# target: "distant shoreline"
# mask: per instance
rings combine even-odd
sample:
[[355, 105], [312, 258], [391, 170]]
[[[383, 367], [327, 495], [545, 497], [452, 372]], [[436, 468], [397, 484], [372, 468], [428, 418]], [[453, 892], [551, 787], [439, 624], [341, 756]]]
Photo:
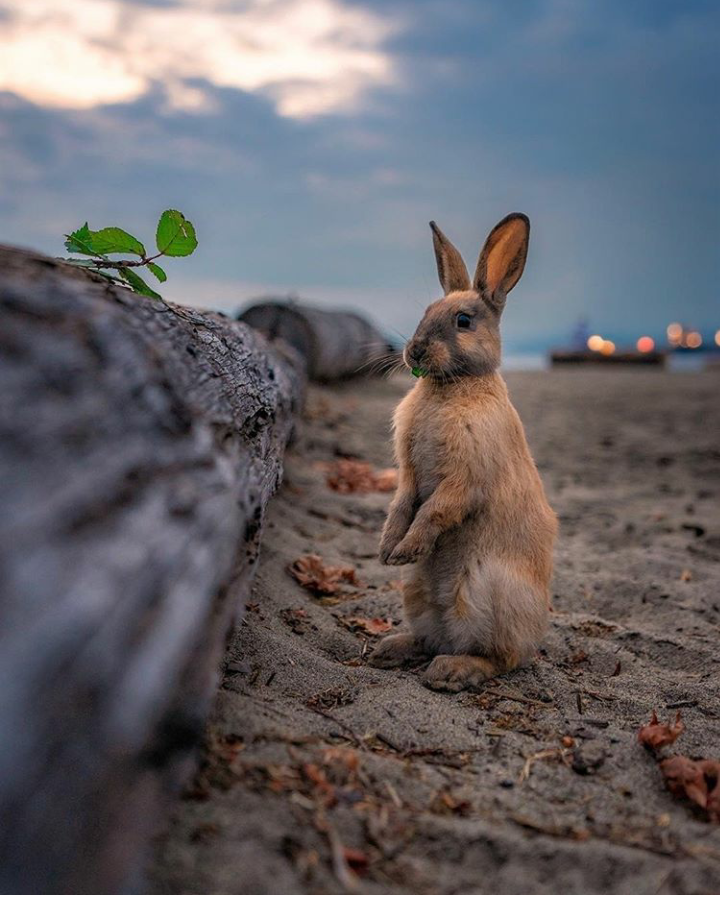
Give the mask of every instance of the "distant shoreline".
[[[546, 371], [550, 370], [549, 352], [530, 352], [526, 353], [509, 353], [503, 357], [501, 371]], [[708, 361], [712, 358], [717, 357], [717, 353], [706, 352], [699, 350], [693, 353], [669, 353], [665, 369], [671, 373], [696, 372], [704, 370]]]

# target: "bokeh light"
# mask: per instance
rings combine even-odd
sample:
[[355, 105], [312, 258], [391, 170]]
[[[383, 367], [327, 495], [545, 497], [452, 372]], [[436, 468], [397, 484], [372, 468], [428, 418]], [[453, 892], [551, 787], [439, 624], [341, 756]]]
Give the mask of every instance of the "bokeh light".
[[593, 335], [588, 338], [587, 342], [587, 346], [590, 350], [595, 351], [601, 351], [604, 342], [605, 342], [603, 338], [599, 335]]
[[687, 334], [686, 339], [686, 347], [693, 349], [699, 348], [702, 344], [702, 338], [699, 332], [695, 331], [692, 331]]
[[655, 342], [651, 337], [647, 336], [642, 336], [637, 340], [636, 347], [639, 352], [644, 353], [652, 352], [655, 347]]
[[680, 342], [683, 332], [683, 328], [681, 324], [674, 322], [667, 326], [667, 335], [669, 342], [676, 345]]
[[616, 347], [613, 341], [607, 340], [603, 340], [602, 347], [601, 345], [600, 352], [604, 355], [612, 355], [615, 351]]

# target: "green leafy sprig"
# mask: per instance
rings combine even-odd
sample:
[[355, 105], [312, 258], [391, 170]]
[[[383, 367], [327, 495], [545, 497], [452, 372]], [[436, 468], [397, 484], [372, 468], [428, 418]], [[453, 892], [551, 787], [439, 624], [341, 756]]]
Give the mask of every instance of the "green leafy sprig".
[[[179, 257], [191, 255], [198, 243], [193, 225], [178, 210], [166, 210], [160, 217], [156, 231], [156, 244], [158, 252], [150, 256], [141, 242], [122, 228], [110, 227], [95, 231], [89, 229], [88, 223], [66, 236], [65, 247], [69, 252], [89, 257], [84, 259], [65, 259], [70, 263], [96, 272], [112, 282], [128, 286], [137, 293], [154, 298], [161, 298], [135, 270], [142, 267], [146, 267], [161, 284], [168, 279], [162, 267], [154, 261], [161, 257]], [[109, 257], [115, 254], [128, 254], [138, 258], [114, 260]]]

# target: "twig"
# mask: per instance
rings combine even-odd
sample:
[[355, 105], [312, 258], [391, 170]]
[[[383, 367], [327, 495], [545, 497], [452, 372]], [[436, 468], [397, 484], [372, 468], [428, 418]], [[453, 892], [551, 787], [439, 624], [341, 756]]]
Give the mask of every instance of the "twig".
[[519, 779], [520, 784], [529, 778], [531, 772], [532, 766], [536, 761], [553, 758], [564, 761], [568, 750], [556, 748], [542, 750], [527, 757]]
[[334, 872], [336, 877], [344, 889], [350, 892], [356, 893], [361, 890], [361, 884], [359, 879], [349, 866], [345, 857], [344, 847], [336, 831], [330, 822], [326, 821], [325, 825], [329, 844], [330, 846]]
[[491, 694], [501, 698], [531, 705], [550, 707], [552, 703], [551, 702], [528, 698], [518, 693], [502, 691], [502, 690], [490, 688], [483, 690], [482, 694]]
[[390, 797], [393, 802], [398, 808], [402, 808], [402, 802], [397, 792], [392, 784], [388, 780], [384, 780], [383, 782]]
[[334, 723], [347, 733], [359, 748], [363, 746], [363, 740], [345, 723], [327, 711], [318, 707], [305, 706], [310, 710], [317, 714], [326, 718]]

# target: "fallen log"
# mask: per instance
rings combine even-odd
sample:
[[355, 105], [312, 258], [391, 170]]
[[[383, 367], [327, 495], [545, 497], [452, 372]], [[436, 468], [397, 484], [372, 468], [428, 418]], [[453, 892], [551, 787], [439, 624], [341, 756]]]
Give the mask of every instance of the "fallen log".
[[393, 347], [378, 329], [362, 316], [350, 311], [338, 311], [323, 309], [289, 300], [266, 300], [252, 304], [240, 313], [239, 318], [262, 333], [271, 341], [281, 339], [294, 348], [305, 361], [309, 378], [314, 381], [325, 382], [371, 373], [379, 373], [387, 368], [396, 357]]
[[242, 607], [257, 555], [265, 508], [281, 477], [282, 459], [305, 379], [304, 367], [291, 349], [281, 354], [248, 326], [220, 315], [144, 298], [63, 263], [29, 252], [0, 246], [0, 752], [0, 886], [3, 892], [106, 892], [126, 887], [160, 818], [166, 798], [192, 768], [192, 749], [202, 731], [228, 632]]

